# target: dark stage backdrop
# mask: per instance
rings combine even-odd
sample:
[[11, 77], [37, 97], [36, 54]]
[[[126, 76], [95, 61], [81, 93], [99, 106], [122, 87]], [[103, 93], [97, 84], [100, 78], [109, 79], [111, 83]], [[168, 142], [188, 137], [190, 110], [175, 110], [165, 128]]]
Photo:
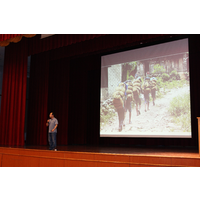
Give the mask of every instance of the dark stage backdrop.
[[69, 126], [68, 130], [69, 140], [69, 144], [78, 145], [76, 144], [95, 145], [99, 144], [99, 126], [100, 102], [100, 66], [101, 59], [99, 55], [93, 55], [91, 56], [81, 57], [78, 59], [72, 59], [70, 63], [70, 83], [69, 88], [70, 86], [69, 95]]
[[42, 53], [44, 54], [40, 54], [32, 56], [31, 61], [30, 77], [29, 88], [29, 100], [28, 109], [27, 130], [26, 143], [32, 145], [47, 145], [46, 123], [47, 118], [48, 100], [48, 92], [49, 70], [49, 57], [47, 53]]
[[[68, 143], [68, 117], [69, 111], [68, 113], [69, 101], [69, 68], [69, 60], [67, 59], [61, 59], [50, 63], [49, 70], [49, 74], [48, 95], [48, 111], [47, 116], [50, 112], [54, 112], [55, 116], [58, 120], [59, 126], [58, 124], [58, 128], [57, 143], [60, 145], [67, 145]], [[49, 118], [48, 116], [45, 118]]]
[[76, 144], [93, 144], [97, 145], [99, 141], [99, 132], [95, 130], [99, 130], [99, 123], [96, 123], [97, 118], [99, 119], [99, 110], [100, 94], [99, 90], [100, 86], [100, 56], [79, 57], [79, 59], [64, 59], [52, 61], [50, 64], [44, 60], [48, 59], [47, 54], [41, 54], [39, 55], [32, 56], [31, 61], [30, 83], [29, 94], [28, 120], [27, 139], [26, 143], [29, 145], [47, 145], [47, 131], [48, 129], [45, 124], [49, 113], [53, 111], [59, 123], [58, 128], [57, 141], [58, 145]]

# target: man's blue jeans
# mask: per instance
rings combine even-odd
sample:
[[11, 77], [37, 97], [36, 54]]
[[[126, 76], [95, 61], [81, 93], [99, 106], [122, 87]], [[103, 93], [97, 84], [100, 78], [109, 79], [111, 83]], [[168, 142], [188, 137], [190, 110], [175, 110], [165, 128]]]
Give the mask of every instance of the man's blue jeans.
[[57, 133], [53, 132], [51, 132], [49, 133], [48, 134], [49, 148], [50, 150], [54, 150], [56, 147], [57, 146], [56, 141], [56, 137]]

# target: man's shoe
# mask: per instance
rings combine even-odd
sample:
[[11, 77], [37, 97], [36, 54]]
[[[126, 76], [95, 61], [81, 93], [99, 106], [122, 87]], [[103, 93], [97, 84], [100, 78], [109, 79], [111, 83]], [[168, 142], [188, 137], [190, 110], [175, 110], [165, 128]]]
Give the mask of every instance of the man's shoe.
[[57, 149], [54, 149], [54, 151], [57, 151]]

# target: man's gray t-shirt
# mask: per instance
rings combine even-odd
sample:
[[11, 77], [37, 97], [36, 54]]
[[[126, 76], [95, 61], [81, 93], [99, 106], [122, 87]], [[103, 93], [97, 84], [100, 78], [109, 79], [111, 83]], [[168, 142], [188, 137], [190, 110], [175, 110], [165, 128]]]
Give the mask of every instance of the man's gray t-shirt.
[[49, 120], [49, 132], [55, 133], [57, 133], [57, 128], [52, 132], [52, 129], [54, 129], [55, 125], [58, 124], [58, 120], [54, 117], [54, 118]]

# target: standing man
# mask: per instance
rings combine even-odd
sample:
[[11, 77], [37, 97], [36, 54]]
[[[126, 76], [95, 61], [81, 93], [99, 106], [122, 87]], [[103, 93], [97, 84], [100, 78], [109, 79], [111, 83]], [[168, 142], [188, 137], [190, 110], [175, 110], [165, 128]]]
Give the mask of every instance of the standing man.
[[51, 150], [57, 151], [56, 146], [57, 146], [56, 142], [57, 128], [58, 124], [58, 120], [54, 117], [54, 113], [52, 111], [49, 115], [50, 119], [48, 120], [47, 121], [46, 126], [49, 126], [48, 136], [49, 148]]

